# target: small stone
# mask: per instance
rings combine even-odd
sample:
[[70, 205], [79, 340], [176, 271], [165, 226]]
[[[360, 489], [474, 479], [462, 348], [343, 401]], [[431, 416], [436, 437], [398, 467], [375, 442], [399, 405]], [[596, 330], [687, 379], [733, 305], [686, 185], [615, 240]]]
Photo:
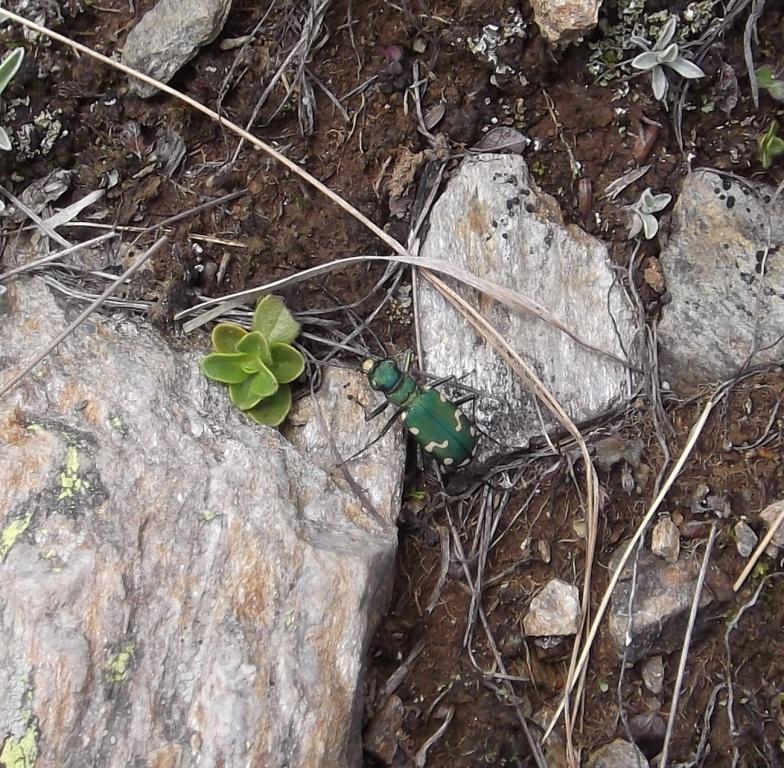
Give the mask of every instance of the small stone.
[[747, 558], [750, 556], [757, 544], [758, 538], [754, 531], [746, 522], [741, 520], [734, 527], [734, 532], [736, 540], [736, 547], [738, 552], [742, 557]]
[[680, 549], [680, 536], [678, 528], [675, 524], [668, 516], [658, 521], [652, 532], [651, 550], [654, 554], [662, 558], [669, 563], [673, 563], [677, 561]]
[[[763, 521], [768, 531], [775, 523], [784, 510], [784, 500], [780, 500], [765, 508], [760, 514], [760, 517]], [[784, 547], [784, 522], [779, 527], [771, 542], [766, 550], [766, 554], [772, 557], [776, 557], [778, 553], [779, 548]]]
[[532, 0], [531, 4], [533, 8], [535, 20], [545, 38], [551, 43], [569, 41], [580, 37], [594, 28], [598, 20], [598, 13], [602, 0]]
[[589, 758], [586, 764], [586, 768], [649, 768], [648, 761], [640, 750], [634, 745], [621, 739], [617, 739], [597, 749]]
[[[168, 82], [178, 70], [195, 56], [200, 47], [213, 41], [221, 31], [232, 5], [232, 0], [191, 0], [186, 3], [181, 0], [160, 0], [155, 6], [147, 12], [128, 34], [123, 51], [122, 62], [164, 83]], [[157, 88], [132, 78], [130, 87], [139, 97], [148, 98], [157, 93]]]
[[526, 616], [523, 623], [525, 633], [529, 636], [560, 636], [576, 634], [579, 628], [581, 613], [578, 588], [559, 579], [551, 579], [531, 602], [529, 612]]
[[397, 696], [392, 694], [381, 709], [370, 722], [366, 731], [363, 743], [363, 747], [365, 751], [386, 765], [392, 765], [398, 746], [403, 721], [404, 711], [403, 701]]
[[655, 695], [659, 695], [662, 691], [663, 687], [664, 673], [664, 665], [662, 655], [656, 655], [647, 660], [644, 664], [642, 670], [642, 678], [646, 688]]

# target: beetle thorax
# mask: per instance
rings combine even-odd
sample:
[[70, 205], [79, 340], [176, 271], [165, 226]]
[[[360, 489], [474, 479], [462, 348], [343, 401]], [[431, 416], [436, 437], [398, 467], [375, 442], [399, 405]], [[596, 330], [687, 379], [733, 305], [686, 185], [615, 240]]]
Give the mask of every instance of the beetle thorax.
[[406, 373], [402, 372], [395, 362], [390, 359], [385, 359], [368, 366], [363, 365], [363, 369], [366, 371], [370, 385], [373, 389], [383, 392], [387, 399], [398, 406], [405, 407], [413, 398], [420, 389], [413, 378]]

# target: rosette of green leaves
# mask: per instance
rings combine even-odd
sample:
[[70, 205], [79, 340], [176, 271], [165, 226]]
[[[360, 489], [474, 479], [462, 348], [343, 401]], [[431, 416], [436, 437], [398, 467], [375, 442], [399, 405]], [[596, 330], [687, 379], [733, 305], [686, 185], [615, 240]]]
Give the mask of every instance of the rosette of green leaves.
[[257, 303], [250, 332], [233, 323], [219, 323], [212, 331], [213, 352], [202, 359], [201, 370], [209, 378], [227, 384], [232, 402], [254, 420], [265, 425], [277, 426], [284, 420], [290, 409], [292, 400], [290, 384], [303, 372], [305, 362], [302, 354], [291, 345], [299, 334], [300, 326], [287, 309], [281, 299], [275, 296], [265, 296]]

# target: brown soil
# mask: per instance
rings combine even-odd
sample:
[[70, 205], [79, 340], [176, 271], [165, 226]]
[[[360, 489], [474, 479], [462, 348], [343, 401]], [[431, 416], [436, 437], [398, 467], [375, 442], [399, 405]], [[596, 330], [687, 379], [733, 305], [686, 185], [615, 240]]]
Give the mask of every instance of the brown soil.
[[[479, 36], [484, 24], [510, 19], [507, 0], [439, 0], [416, 4], [334, 0], [324, 23], [330, 35], [308, 66], [340, 98], [376, 74], [379, 81], [343, 102], [349, 123], [321, 90], [316, 90], [315, 130], [306, 138], [299, 131], [295, 100], [271, 118], [284, 93], [278, 88], [253, 129], [258, 136], [285, 148], [287, 154], [403, 242], [409, 230], [410, 202], [424, 167], [410, 156], [432, 148], [418, 131], [413, 102], [404, 96], [416, 63], [432, 76], [422, 107], [424, 112], [444, 101], [445, 115], [432, 131], [448, 138], [444, 145], [457, 156], [495, 125], [515, 126], [533, 141], [525, 156], [539, 184], [559, 201], [566, 219], [609, 241], [620, 263], [627, 259], [625, 206], [646, 187], [677, 194], [685, 167], [668, 114], [652, 99], [647, 77], [631, 80], [626, 95], [611, 101], [618, 86], [600, 87], [587, 72], [588, 44], [572, 46], [556, 57], [537, 32], [528, 3], [516, 4], [528, 24], [526, 38], [507, 43], [500, 56], [523, 76], [495, 85], [489, 64], [468, 51], [466, 39]], [[176, 225], [170, 250], [155, 259], [152, 275], [137, 289], [144, 298], [159, 300], [168, 316], [200, 293], [219, 296], [341, 257], [382, 251], [367, 230], [263, 155], [245, 148], [230, 170], [217, 171], [236, 148], [236, 138], [169, 98], [137, 99], [119, 74], [59, 46], [26, 41], [9, 25], [1, 33], [5, 44], [24, 44], [28, 52], [21, 73], [4, 94], [5, 101], [28, 97], [4, 122], [12, 132], [48, 111], [65, 129], [47, 153], [44, 128], [33, 130], [29, 152], [0, 154], [0, 175], [15, 193], [57, 167], [75, 171], [72, 200], [117, 177], [106, 193], [107, 223], [148, 225], [230, 191], [248, 189], [241, 198]], [[435, 699], [454, 708], [454, 720], [428, 753], [427, 766], [530, 765], [529, 751], [507, 693], [476, 670], [463, 643], [470, 598], [461, 569], [454, 563], [435, 610], [424, 611], [439, 572], [439, 531], [448, 524], [443, 499], [435, 482], [413, 472], [410, 490], [425, 489], [425, 498], [406, 503], [392, 610], [375, 639], [369, 679], [368, 719], [380, 704], [374, 694], [420, 640], [424, 648], [396, 693], [406, 706], [398, 764], [403, 766], [441, 722], [427, 713]], [[556, 704], [565, 678], [569, 647], [544, 660], [521, 639], [521, 619], [535, 589], [557, 574], [571, 581], [581, 572], [584, 544], [573, 524], [582, 515], [571, 475], [563, 469], [541, 480], [539, 492], [487, 560], [482, 606], [509, 673], [532, 680], [514, 687], [525, 712]], [[784, 494], [781, 419], [770, 427], [775, 439], [758, 449], [739, 450], [765, 432], [772, 410], [784, 397], [784, 379], [780, 373], [745, 380], [713, 415], [697, 449], [668, 499], [667, 510], [689, 522], [715, 518], [692, 507], [695, 489], [703, 484], [729, 501], [731, 514], [720, 520], [714, 564], [731, 583], [742, 564], [732, 540], [733, 523]], [[762, 598], [733, 633], [736, 734], [731, 736], [723, 705], [713, 719], [709, 765], [723, 765], [732, 742], [740, 748], [742, 766], [781, 763], [784, 602], [775, 579]], [[742, 43], [744, 15], [702, 63], [709, 76], [691, 87], [692, 108], [684, 113], [683, 136], [694, 165], [727, 169], [745, 177], [775, 182], [775, 169], [761, 169], [756, 142], [778, 107], [765, 93], [756, 112], [749, 93]], [[635, 527], [647, 506], [662, 459], [645, 402], [616, 427], [620, 435], [643, 438], [650, 479], [638, 492], [624, 492], [617, 467], [601, 476], [606, 498], [601, 514], [595, 587], [597, 600], [605, 583], [608, 555]], [[753, 580], [736, 598], [727, 593], [720, 618], [692, 648], [674, 740], [673, 758], [685, 760], [695, 747], [708, 696], [725, 675], [724, 627], [753, 590]], [[250, 33], [267, 4], [236, 1], [221, 37], [178, 74], [172, 84], [213, 107], [237, 50], [221, 51], [220, 40]], [[110, 56], [121, 47], [127, 31], [154, 2], [139, 0], [133, 15], [126, 0], [105, 0], [95, 5], [64, 3], [58, 30]], [[291, 44], [287, 18], [296, 4], [278, 3], [246, 63], [247, 71], [221, 101], [227, 117], [244, 125], [282, 45]], [[624, 732], [618, 721], [618, 660], [600, 642], [587, 679], [585, 719], [576, 741], [585, 751]], [[296, 311], [353, 303], [368, 293], [383, 271], [374, 267], [340, 271], [287, 292], [288, 304]], [[187, 147], [186, 161], [171, 177], [151, 166], [150, 151], [163, 128], [180, 133]], [[782, 61], [784, 8], [770, 2], [759, 23], [760, 55], [765, 61]], [[386, 348], [397, 351], [411, 343], [411, 327], [400, 314], [382, 313], [372, 327]], [[644, 694], [635, 668], [627, 671], [621, 697], [627, 717], [669, 706]], [[702, 404], [695, 402], [670, 406], [670, 450], [677, 456]], [[734, 67], [741, 97], [730, 116], [710, 105], [722, 95], [718, 75], [722, 62]], [[510, 522], [547, 466], [532, 462], [508, 500], [502, 523]], [[606, 186], [644, 159], [653, 169], [612, 203], [600, 195]], [[449, 508], [467, 550], [475, 533], [477, 509], [450, 501]], [[477, 623], [470, 645], [482, 670], [493, 665], [483, 630]], [[643, 155], [638, 136], [645, 119], [658, 123], [649, 154]], [[524, 555], [525, 539], [549, 544], [549, 562]], [[201, 241], [201, 254], [192, 249], [193, 233], [236, 242], [237, 247]], [[659, 294], [645, 283], [637, 287], [649, 310], [655, 313]], [[228, 254], [226, 279], [217, 286], [209, 268]], [[642, 269], [656, 264], [657, 247], [645, 243]], [[671, 688], [678, 653], [668, 656], [666, 690]], [[706, 530], [685, 544], [701, 553]], [[94, 230], [70, 229], [73, 241], [95, 235]], [[591, 193], [578, 199], [578, 179], [589, 181]], [[581, 169], [573, 175], [570, 153]]]

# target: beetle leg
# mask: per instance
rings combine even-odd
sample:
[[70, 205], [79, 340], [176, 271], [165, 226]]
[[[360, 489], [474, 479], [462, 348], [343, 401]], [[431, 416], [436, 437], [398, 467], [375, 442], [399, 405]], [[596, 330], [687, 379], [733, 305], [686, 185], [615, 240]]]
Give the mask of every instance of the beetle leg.
[[410, 370], [413, 355], [411, 349], [407, 349], [403, 354], [400, 368], [404, 373], [408, 373]]
[[[402, 410], [396, 410], [392, 417], [388, 420], [378, 435], [374, 439], [352, 455], [341, 462], [338, 466], [340, 466], [356, 458], [366, 451], [385, 436], [394, 423], [401, 411]], [[385, 407], [389, 403], [384, 403]]]
[[458, 407], [468, 402], [474, 401], [478, 397], [474, 394], [470, 394], [456, 400], [452, 401], [454, 405]]
[[389, 402], [385, 400], [380, 403], [372, 408], [365, 410], [365, 421], [369, 421], [376, 417], [384, 411], [388, 406]]

